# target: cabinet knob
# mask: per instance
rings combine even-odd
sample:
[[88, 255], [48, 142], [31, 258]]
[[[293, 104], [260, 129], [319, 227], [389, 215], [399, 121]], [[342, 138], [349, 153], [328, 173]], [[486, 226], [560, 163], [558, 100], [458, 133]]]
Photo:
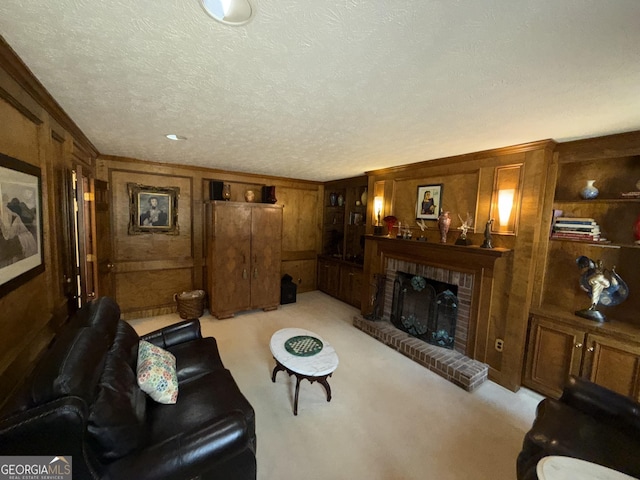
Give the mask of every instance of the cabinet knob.
[[578, 343], [574, 346], [577, 348], [581, 348], [583, 345], [582, 343]]
[[589, 347], [587, 350], [590, 352], [594, 352], [594, 347]]

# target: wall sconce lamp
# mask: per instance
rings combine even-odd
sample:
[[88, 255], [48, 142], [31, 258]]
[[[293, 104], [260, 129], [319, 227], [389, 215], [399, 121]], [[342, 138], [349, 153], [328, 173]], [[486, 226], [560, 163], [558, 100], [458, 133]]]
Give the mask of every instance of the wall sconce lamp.
[[496, 218], [498, 221], [491, 223], [491, 232], [496, 234], [509, 235], [516, 235], [519, 215], [520, 211], [521, 197], [520, 185], [522, 184], [522, 175], [524, 170], [522, 164], [515, 164], [496, 168], [495, 172], [493, 192], [490, 218]]
[[383, 235], [384, 229], [381, 221], [383, 214], [384, 198], [381, 196], [374, 196], [374, 214], [375, 222], [374, 231], [374, 235]]
[[510, 221], [513, 205], [515, 193], [515, 189], [504, 189], [498, 191], [498, 214], [499, 222], [500, 226], [508, 226]]

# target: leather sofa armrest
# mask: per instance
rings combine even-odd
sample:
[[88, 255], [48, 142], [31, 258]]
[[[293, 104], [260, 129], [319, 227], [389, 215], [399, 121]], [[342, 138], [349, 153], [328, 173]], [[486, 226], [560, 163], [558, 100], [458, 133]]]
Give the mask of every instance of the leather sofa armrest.
[[560, 401], [601, 421], [607, 423], [632, 436], [640, 436], [640, 404], [627, 397], [584, 379], [574, 376], [570, 376], [561, 396]]
[[87, 405], [81, 398], [71, 396], [57, 399], [27, 410], [17, 412], [10, 416], [0, 420], [0, 455], [31, 455], [46, 456], [67, 455], [73, 457], [73, 478], [97, 478], [96, 470], [97, 464], [92, 466], [88, 463], [89, 459], [85, 453], [84, 444], [86, 425], [89, 414]]
[[215, 469], [217, 464], [242, 451], [250, 449], [247, 425], [243, 415], [239, 412], [233, 412], [208, 425], [204, 425], [196, 430], [184, 433], [157, 444], [146, 447], [110, 464], [103, 479], [108, 480], [117, 480], [127, 478], [134, 478], [138, 480], [153, 480], [161, 478], [181, 479], [188, 480], [199, 476], [202, 472]]
[[165, 349], [178, 344], [197, 339], [202, 338], [200, 323], [198, 319], [192, 319], [179, 322], [141, 336], [141, 339], [149, 342], [157, 346]]

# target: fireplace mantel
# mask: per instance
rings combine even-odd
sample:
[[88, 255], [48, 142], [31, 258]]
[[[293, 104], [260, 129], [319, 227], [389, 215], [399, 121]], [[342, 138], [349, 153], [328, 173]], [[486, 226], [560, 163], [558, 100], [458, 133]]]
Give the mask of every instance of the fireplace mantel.
[[449, 268], [453, 267], [457, 270], [469, 272], [487, 268], [493, 269], [496, 260], [511, 255], [512, 250], [503, 248], [488, 249], [477, 246], [463, 246], [451, 244], [431, 243], [425, 241], [400, 239], [384, 236], [366, 235], [365, 239], [375, 242], [376, 246], [375, 250], [385, 256], [390, 256], [407, 261], [414, 261], [444, 268]]
[[476, 246], [462, 246], [392, 238], [382, 236], [366, 235], [365, 281], [362, 302], [362, 312], [365, 316], [373, 311], [373, 300], [376, 295], [376, 276], [385, 274], [388, 260], [393, 259], [448, 270], [472, 274], [474, 279], [473, 284], [466, 355], [476, 360], [485, 361], [489, 352], [498, 353], [488, 343], [491, 315], [503, 315], [504, 301], [507, 265], [512, 256], [512, 250], [501, 248], [487, 249]]

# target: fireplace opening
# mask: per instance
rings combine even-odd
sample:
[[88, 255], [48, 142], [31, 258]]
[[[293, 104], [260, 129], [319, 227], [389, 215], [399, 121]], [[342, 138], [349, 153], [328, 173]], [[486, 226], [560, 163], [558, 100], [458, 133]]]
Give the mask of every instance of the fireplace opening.
[[421, 276], [398, 271], [394, 282], [392, 306], [390, 318], [393, 325], [411, 335], [431, 344], [454, 350], [455, 334], [458, 310], [458, 286], [439, 281]]

